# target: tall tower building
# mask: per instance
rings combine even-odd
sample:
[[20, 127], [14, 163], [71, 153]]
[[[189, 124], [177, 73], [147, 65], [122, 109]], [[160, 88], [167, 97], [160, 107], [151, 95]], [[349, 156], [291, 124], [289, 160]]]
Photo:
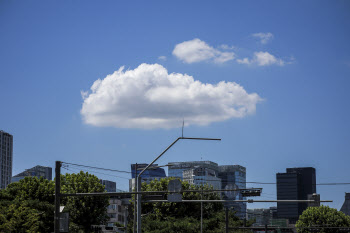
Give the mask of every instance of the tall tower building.
[[12, 172], [13, 156], [13, 137], [12, 135], [1, 130], [0, 131], [0, 189], [3, 189], [7, 187], [7, 185], [11, 183]]
[[[246, 189], [246, 168], [240, 165], [219, 165], [219, 171], [218, 176], [221, 180], [221, 189], [230, 189], [228, 190], [237, 189]], [[236, 212], [236, 216], [242, 219], [245, 218], [247, 208], [246, 203], [242, 202], [237, 202], [233, 203], [227, 203], [226, 206], [229, 207], [233, 207]], [[233, 199], [234, 200], [246, 200], [246, 198], [242, 196], [241, 192], [223, 192], [221, 197], [225, 200]]]
[[[300, 168], [287, 168], [285, 173], [276, 173], [277, 185], [277, 200], [307, 200], [309, 194], [316, 193], [316, 172], [315, 168], [309, 167], [304, 167]], [[297, 221], [302, 212], [307, 208], [308, 204], [299, 202], [282, 203], [278, 202], [277, 205], [277, 214], [278, 218], [289, 219], [289, 222], [293, 224]]]

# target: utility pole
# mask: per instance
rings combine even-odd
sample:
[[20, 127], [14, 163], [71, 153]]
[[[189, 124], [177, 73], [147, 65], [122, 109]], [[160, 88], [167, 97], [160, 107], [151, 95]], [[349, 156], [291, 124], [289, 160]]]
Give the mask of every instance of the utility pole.
[[226, 233], [230, 232], [229, 231], [229, 219], [228, 208], [226, 205], [225, 211], [225, 215], [226, 229]]
[[[137, 205], [136, 201], [136, 197], [135, 195], [134, 206], [134, 219], [133, 228], [133, 232], [136, 233], [136, 222], [137, 220], [136, 213], [137, 215], [136, 211]], [[137, 188], [137, 173], [138, 165], [136, 162], [135, 167], [135, 178], [134, 178], [136, 190]]]
[[61, 187], [60, 180], [61, 168], [62, 162], [58, 161], [56, 161], [55, 168], [55, 204], [54, 223], [54, 231], [55, 233], [59, 233], [60, 231], [60, 191]]
[[[203, 233], [203, 202], [201, 202], [201, 233]], [[203, 200], [203, 184], [202, 182], [201, 189], [202, 189], [201, 196], [201, 200]]]
[[137, 176], [136, 178], [137, 192], [137, 196], [136, 194], [137, 198], [137, 233], [141, 233], [141, 211], [142, 213], [141, 206], [141, 198], [142, 194], [140, 193], [141, 191], [141, 176]]

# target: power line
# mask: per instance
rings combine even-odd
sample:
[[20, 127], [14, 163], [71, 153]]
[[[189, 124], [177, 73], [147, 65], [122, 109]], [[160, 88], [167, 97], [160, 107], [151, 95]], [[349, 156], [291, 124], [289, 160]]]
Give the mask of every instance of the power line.
[[126, 173], [131, 174], [132, 172], [118, 170], [112, 169], [103, 168], [91, 166], [76, 164], [66, 162], [62, 162], [63, 164], [67, 164], [76, 166], [89, 168], [94, 169], [103, 170], [115, 172]]
[[[95, 171], [87, 170], [89, 169], [85, 169], [80, 171], [86, 171], [94, 173], [103, 174], [101, 175], [106, 175], [119, 178], [125, 179], [129, 180], [129, 178], [118, 176], [110, 174], [103, 173]], [[62, 166], [62, 168], [72, 172], [75, 172], [71, 170], [64, 166]], [[79, 170], [81, 169], [76, 168], [70, 168], [72, 169]]]
[[[103, 168], [91, 166], [84, 165], [71, 163], [66, 162], [62, 162], [63, 164], [67, 164], [80, 167], [84, 167], [86, 168], [102, 170], [116, 172], [131, 174], [136, 173], [134, 172], [124, 171], [120, 170]], [[221, 179], [220, 182], [225, 181], [223, 182], [231, 181], [238, 184], [251, 184], [270, 185], [275, 185], [278, 183], [274, 182], [263, 182], [253, 181], [245, 182], [237, 181], [233, 181], [229, 179]], [[323, 186], [330, 185], [350, 185], [350, 182], [342, 182], [336, 183], [338, 182], [335, 182], [331, 183], [319, 183], [314, 185], [325, 185]], [[213, 180], [215, 179], [209, 180], [211, 179], [205, 179], [205, 181], [218, 181], [220, 180]], [[128, 178], [122, 177], [119, 178], [123, 178], [127, 179]], [[186, 179], [182, 179], [185, 181], [186, 181]], [[291, 186], [293, 186], [292, 184]]]

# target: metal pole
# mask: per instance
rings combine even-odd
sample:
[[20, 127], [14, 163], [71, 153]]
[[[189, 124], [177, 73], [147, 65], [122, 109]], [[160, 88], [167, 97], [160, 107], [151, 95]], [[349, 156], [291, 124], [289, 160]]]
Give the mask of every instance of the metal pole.
[[[137, 218], [136, 213], [137, 215], [136, 211], [137, 207], [136, 197], [135, 195], [134, 206], [134, 219], [133, 228], [133, 232], [136, 233], [136, 224]], [[134, 177], [136, 178], [134, 178], [136, 190], [137, 188], [137, 173], [138, 165], [136, 162], [135, 167], [135, 175]]]
[[60, 231], [60, 179], [61, 167], [61, 163], [60, 161], [56, 161], [55, 168], [55, 204], [54, 223], [54, 231], [55, 233], [59, 233]]
[[[203, 233], [203, 202], [201, 202], [201, 233]], [[203, 183], [201, 188], [202, 188], [201, 196], [202, 201], [203, 199]]]
[[212, 140], [221, 141], [221, 139], [211, 138], [194, 138], [184, 137], [180, 137], [178, 138], [170, 145], [157, 157], [140, 172], [138, 176], [139, 176], [146, 170], [155, 162], [168, 150], [179, 140], [181, 139], [196, 140]]
[[226, 229], [226, 233], [230, 232], [229, 231], [229, 218], [228, 211], [228, 207], [226, 207], [225, 211], [225, 215]]
[[142, 232], [141, 229], [141, 195], [143, 195], [139, 193], [141, 190], [141, 177], [139, 176], [138, 175], [136, 180], [137, 182], [137, 193], [138, 191], [137, 198], [137, 233], [141, 233]]

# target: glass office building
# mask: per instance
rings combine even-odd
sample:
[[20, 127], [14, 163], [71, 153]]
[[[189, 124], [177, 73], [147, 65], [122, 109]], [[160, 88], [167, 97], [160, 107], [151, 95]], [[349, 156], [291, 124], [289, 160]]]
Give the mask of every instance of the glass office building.
[[[201, 184], [207, 184], [211, 185], [215, 188], [220, 189], [234, 189], [235, 187], [239, 189], [246, 189], [246, 168], [242, 166], [238, 165], [224, 165], [220, 166], [216, 163], [211, 161], [191, 161], [189, 162], [171, 162], [168, 164], [172, 165], [168, 167], [168, 177], [177, 177], [192, 184], [200, 185]], [[234, 208], [235, 211], [237, 211], [236, 215], [240, 218], [245, 218], [246, 214], [246, 203], [231, 203], [226, 204], [227, 207]], [[246, 200], [238, 190], [233, 198], [232, 195], [226, 196], [224, 191], [220, 196], [224, 199], [242, 200]]]
[[42, 177], [49, 180], [52, 180], [52, 169], [51, 167], [47, 167], [38, 165], [34, 167], [26, 170], [12, 177], [12, 182], [17, 182], [22, 179], [23, 179], [26, 177], [38, 177], [38, 178]]
[[[165, 170], [162, 168], [158, 167], [158, 164], [154, 164], [151, 166], [141, 174], [141, 182], [144, 182], [149, 183], [153, 180], [157, 179], [160, 180], [161, 178], [165, 178], [166, 176]], [[131, 169], [132, 179], [129, 180], [129, 191], [133, 191], [135, 189], [136, 185], [135, 177], [146, 167], [147, 167], [148, 164], [142, 163], [144, 164], [131, 164]]]
[[[277, 200], [307, 200], [309, 194], [316, 193], [316, 172], [315, 168], [309, 167], [304, 167], [300, 168], [287, 168], [285, 173], [276, 173], [277, 187]], [[277, 214], [278, 218], [288, 219], [291, 224], [293, 224], [297, 221], [304, 210], [308, 207], [308, 203], [295, 202], [285, 203], [277, 202]]]
[[210, 161], [192, 161], [188, 162], [170, 162], [169, 165], [172, 165], [168, 167], [168, 176], [171, 177], [177, 177], [181, 179], [182, 181], [183, 177], [183, 172], [197, 167], [206, 168], [213, 170], [215, 172], [215, 176], [217, 176], [218, 172], [218, 164]]
[[100, 183], [104, 185], [105, 187], [106, 192], [116, 192], [116, 182], [111, 181], [107, 180], [104, 180], [100, 179]]
[[[166, 177], [165, 169], [158, 167], [158, 164], [154, 164], [151, 166], [141, 174], [141, 178], [160, 177]], [[138, 175], [148, 164], [143, 163], [143, 164], [131, 164], [131, 170], [132, 178], [135, 178], [135, 174]], [[136, 165], [137, 165], [137, 169], [136, 170]]]
[[217, 172], [213, 170], [208, 168], [197, 167], [195, 168], [183, 171], [183, 181], [187, 181], [189, 183], [195, 185], [203, 185], [207, 184], [213, 187], [213, 189], [217, 189], [216, 190], [221, 188], [221, 179], [216, 176]]
[[[221, 180], [221, 189], [236, 189], [234, 188], [242, 189], [246, 189], [246, 168], [240, 165], [223, 165], [219, 167], [219, 172], [218, 176]], [[246, 203], [238, 202], [231, 203], [226, 203], [225, 207], [233, 208], [237, 211], [236, 215], [241, 219], [245, 218], [246, 214], [247, 207]], [[242, 195], [239, 191], [235, 193], [229, 193], [223, 192], [221, 195], [224, 200], [246, 200], [246, 198], [242, 196]]]

